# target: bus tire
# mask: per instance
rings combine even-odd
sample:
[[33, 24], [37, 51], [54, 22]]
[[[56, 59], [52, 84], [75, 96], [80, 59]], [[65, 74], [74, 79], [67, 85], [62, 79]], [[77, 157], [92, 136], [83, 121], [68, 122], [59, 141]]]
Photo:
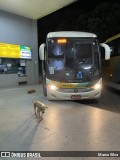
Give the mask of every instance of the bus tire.
[[43, 93], [46, 98], [47, 95], [47, 90], [45, 86], [43, 86]]

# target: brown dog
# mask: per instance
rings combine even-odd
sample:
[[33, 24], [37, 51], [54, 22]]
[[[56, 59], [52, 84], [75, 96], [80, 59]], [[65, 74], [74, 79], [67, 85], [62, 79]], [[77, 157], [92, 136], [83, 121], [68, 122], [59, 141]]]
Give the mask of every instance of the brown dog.
[[[45, 109], [47, 108], [49, 108], [42, 103], [43, 102], [37, 101], [32, 100], [32, 101], [34, 105], [34, 111], [36, 116], [37, 114], [40, 119], [40, 116], [42, 120], [43, 119], [42, 116], [43, 118], [43, 113], [45, 113]], [[40, 114], [41, 112], [41, 116]]]

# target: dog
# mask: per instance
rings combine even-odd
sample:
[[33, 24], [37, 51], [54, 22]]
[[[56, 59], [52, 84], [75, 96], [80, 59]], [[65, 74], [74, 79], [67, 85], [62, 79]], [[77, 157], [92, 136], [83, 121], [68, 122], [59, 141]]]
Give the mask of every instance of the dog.
[[[43, 113], [45, 113], [45, 110], [49, 108], [41, 102], [40, 101], [36, 101], [32, 100], [34, 107], [34, 111], [36, 116], [37, 114], [40, 119], [40, 116], [42, 120], [43, 118]], [[41, 113], [41, 114], [40, 115], [40, 113]]]

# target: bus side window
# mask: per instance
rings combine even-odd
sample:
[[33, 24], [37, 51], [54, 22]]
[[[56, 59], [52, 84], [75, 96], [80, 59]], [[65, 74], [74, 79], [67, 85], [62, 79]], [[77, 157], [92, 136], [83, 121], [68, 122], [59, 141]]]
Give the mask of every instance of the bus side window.
[[46, 71], [46, 62], [47, 50], [46, 46], [45, 45], [44, 52], [44, 63], [43, 61], [44, 66], [43, 67], [44, 71]]
[[120, 55], [120, 46], [118, 46], [118, 55]]
[[114, 47], [110, 47], [111, 52], [110, 53], [110, 57], [116, 56], [114, 54]]
[[111, 42], [107, 44], [110, 46], [111, 53], [110, 51], [110, 57], [118, 56], [118, 43], [115, 41]]
[[101, 57], [103, 59], [105, 59], [105, 49], [101, 46], [100, 45]]
[[105, 60], [105, 50], [101, 45], [100, 47], [101, 54], [102, 62], [102, 66], [106, 66], [104, 67], [110, 66], [110, 61], [109, 60]]

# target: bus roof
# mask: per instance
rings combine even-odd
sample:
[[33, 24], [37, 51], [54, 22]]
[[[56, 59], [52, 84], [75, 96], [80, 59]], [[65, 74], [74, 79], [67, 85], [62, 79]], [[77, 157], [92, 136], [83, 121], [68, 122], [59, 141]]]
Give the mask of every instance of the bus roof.
[[83, 32], [73, 31], [61, 31], [57, 32], [51, 32], [47, 34], [47, 38], [60, 37], [97, 37], [95, 34], [87, 32]]
[[120, 33], [118, 34], [113, 36], [106, 40], [104, 43], [108, 43], [120, 37]]

